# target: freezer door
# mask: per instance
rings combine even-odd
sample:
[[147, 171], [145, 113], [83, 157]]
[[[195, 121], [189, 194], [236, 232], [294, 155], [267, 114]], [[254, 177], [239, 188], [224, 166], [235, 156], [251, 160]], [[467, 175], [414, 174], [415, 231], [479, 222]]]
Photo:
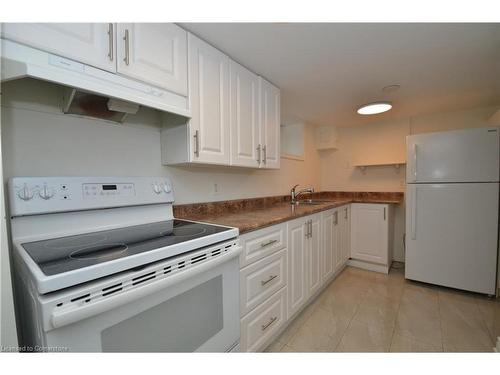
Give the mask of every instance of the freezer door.
[[466, 184], [407, 184], [406, 219], [406, 278], [419, 281], [481, 293], [495, 295], [496, 284], [499, 183], [468, 183]]
[[407, 183], [450, 182], [499, 182], [499, 128], [494, 127], [490, 128], [469, 129], [407, 136]]

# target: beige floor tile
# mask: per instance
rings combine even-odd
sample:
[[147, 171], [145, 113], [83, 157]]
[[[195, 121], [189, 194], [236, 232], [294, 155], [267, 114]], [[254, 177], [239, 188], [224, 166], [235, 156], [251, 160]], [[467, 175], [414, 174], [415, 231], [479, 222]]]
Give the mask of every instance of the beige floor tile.
[[352, 320], [336, 350], [340, 352], [385, 352], [389, 351], [392, 335], [392, 331], [376, 329], [372, 326]]
[[335, 315], [329, 311], [319, 307], [313, 313], [301, 327], [288, 344], [290, 346], [299, 351], [308, 352], [321, 352], [326, 351], [330, 352], [334, 350], [340, 341], [348, 325], [349, 321], [346, 319]]
[[434, 345], [422, 342], [406, 337], [402, 336], [398, 334], [394, 334], [391, 344], [390, 351], [393, 352], [442, 352], [443, 350], [441, 345]]
[[295, 349], [288, 345], [284, 345], [282, 349], [281, 350], [282, 353], [287, 352], [300, 352], [300, 351]]
[[491, 299], [477, 296], [476, 299], [476, 303], [480, 312], [482, 318], [485, 323], [488, 330], [492, 339], [494, 339], [498, 336], [500, 336], [500, 301], [496, 301], [495, 299]]
[[442, 342], [441, 328], [438, 304], [437, 299], [435, 302], [436, 306], [434, 306], [428, 302], [412, 303], [408, 300], [404, 304], [401, 302], [396, 320], [395, 331], [399, 335], [419, 341], [438, 346], [440, 346]]
[[439, 302], [443, 342], [443, 347], [445, 351], [452, 351], [467, 352], [471, 351], [478, 352], [490, 351], [493, 346], [493, 341], [489, 330], [474, 297], [471, 295], [446, 291], [439, 291]]
[[398, 310], [397, 306], [393, 306], [389, 305], [386, 306], [382, 305], [378, 305], [373, 306], [362, 303], [358, 308], [355, 314], [352, 319], [359, 322], [364, 323], [379, 329], [388, 331], [392, 333], [395, 323]]

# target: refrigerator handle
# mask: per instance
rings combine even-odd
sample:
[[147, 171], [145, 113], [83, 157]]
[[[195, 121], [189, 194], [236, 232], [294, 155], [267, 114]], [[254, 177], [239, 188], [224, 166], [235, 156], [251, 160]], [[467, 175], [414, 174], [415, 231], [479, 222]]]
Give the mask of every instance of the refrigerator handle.
[[414, 180], [417, 181], [417, 152], [418, 148], [416, 142], [413, 146], [413, 170]]
[[413, 189], [411, 196], [411, 239], [414, 240], [416, 239], [416, 235], [417, 207], [417, 186], [414, 186]]

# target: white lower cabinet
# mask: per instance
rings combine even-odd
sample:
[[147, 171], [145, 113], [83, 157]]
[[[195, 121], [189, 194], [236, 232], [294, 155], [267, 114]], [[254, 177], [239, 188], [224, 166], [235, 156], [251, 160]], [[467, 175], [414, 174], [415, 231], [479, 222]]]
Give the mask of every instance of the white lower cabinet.
[[340, 207], [268, 227], [239, 236], [243, 250], [240, 259], [240, 279], [241, 351], [261, 351], [275, 339], [287, 323], [291, 319], [328, 284], [346, 263], [350, 253], [348, 246], [350, 242], [348, 236], [350, 232], [349, 205]]
[[287, 272], [286, 261], [286, 250], [282, 250], [254, 263], [240, 270], [240, 314], [243, 316], [277, 291], [286, 285], [286, 278]]
[[351, 240], [351, 257], [355, 263], [355, 265], [377, 271], [388, 272], [390, 264], [392, 258], [391, 253], [390, 238], [389, 231], [391, 227], [388, 222], [392, 219], [391, 205], [385, 204], [353, 203], [351, 206], [351, 232], [350, 236]]
[[265, 349], [266, 346], [283, 325], [287, 319], [286, 310], [287, 291], [286, 287], [281, 289], [258, 307], [241, 319], [241, 330], [240, 347], [242, 352], [253, 352]]

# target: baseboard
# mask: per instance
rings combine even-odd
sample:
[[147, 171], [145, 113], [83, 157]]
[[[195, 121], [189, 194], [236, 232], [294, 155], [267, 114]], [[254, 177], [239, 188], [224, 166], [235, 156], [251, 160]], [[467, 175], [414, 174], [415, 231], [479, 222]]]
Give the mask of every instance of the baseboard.
[[347, 265], [358, 268], [381, 273], [388, 274], [389, 272], [390, 267], [387, 265], [382, 265], [353, 259], [349, 259], [347, 263]]

